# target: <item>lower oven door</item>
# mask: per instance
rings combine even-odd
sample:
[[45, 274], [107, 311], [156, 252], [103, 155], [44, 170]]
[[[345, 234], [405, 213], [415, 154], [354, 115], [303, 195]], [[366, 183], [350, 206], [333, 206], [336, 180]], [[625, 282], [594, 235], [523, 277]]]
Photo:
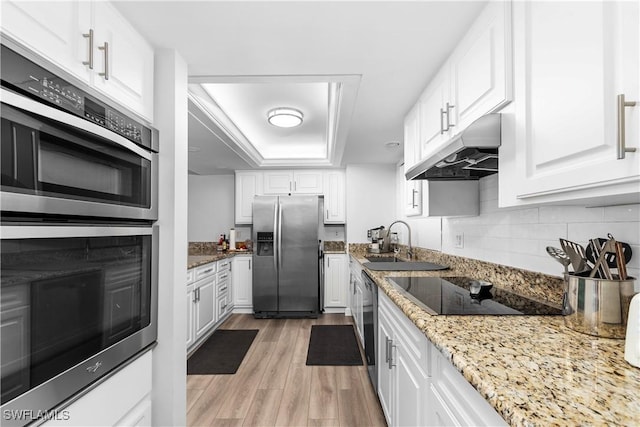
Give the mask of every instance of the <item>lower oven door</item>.
[[45, 412], [54, 409], [155, 342], [157, 331], [157, 227], [53, 226], [3, 226], [1, 248], [1, 295], [0, 304], [1, 326], [1, 406], [4, 425], [26, 425]]

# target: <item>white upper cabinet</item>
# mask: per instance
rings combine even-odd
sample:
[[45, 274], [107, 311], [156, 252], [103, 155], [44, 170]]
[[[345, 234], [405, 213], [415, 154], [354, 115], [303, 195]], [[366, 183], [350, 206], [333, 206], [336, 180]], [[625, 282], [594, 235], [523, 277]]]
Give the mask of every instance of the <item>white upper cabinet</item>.
[[512, 100], [513, 84], [511, 39], [511, 2], [506, 1], [488, 3], [441, 69], [430, 82], [419, 99], [420, 121], [420, 158], [424, 158], [437, 152], [452, 138], [474, 121], [485, 114], [497, 111]]
[[94, 4], [94, 25], [95, 29], [94, 42], [98, 50], [94, 68], [99, 74], [93, 78], [96, 88], [142, 115], [151, 122], [153, 118], [153, 88], [154, 54], [152, 47], [143, 39], [109, 2], [98, 1]]
[[[526, 203], [555, 203], [577, 200], [590, 204], [637, 203], [640, 199], [640, 152], [625, 152], [619, 144], [620, 137], [626, 134], [626, 146], [640, 149], [640, 104], [618, 107], [618, 95], [623, 94], [627, 101], [640, 101], [640, 31], [639, 2], [606, 2], [514, 2], [514, 24], [515, 104], [512, 113], [503, 117], [503, 142], [500, 151], [500, 206], [511, 206]], [[618, 120], [626, 116], [626, 125], [618, 131]]]
[[405, 172], [420, 160], [420, 152], [421, 148], [420, 143], [420, 118], [419, 114], [420, 110], [420, 104], [416, 104], [406, 116], [404, 120], [404, 165]]
[[[420, 156], [420, 104], [416, 104], [404, 120], [404, 170], [405, 172], [419, 160]], [[404, 213], [408, 216], [414, 216], [422, 214], [422, 185], [421, 181], [406, 181], [404, 190], [405, 206]]]
[[2, 2], [2, 31], [19, 43], [93, 87], [150, 122], [153, 122], [153, 88], [154, 54], [152, 47], [142, 38], [109, 2], [98, 1], [28, 2], [7, 0]]
[[346, 191], [345, 172], [342, 170], [336, 170], [334, 171], [326, 171], [324, 174], [324, 182], [323, 186], [324, 192], [324, 224], [344, 224], [346, 221]]
[[57, 65], [85, 82], [89, 82], [91, 75], [89, 68], [82, 61], [89, 61], [90, 49], [89, 32], [91, 28], [91, 4], [87, 2], [31, 2], [8, 0], [2, 2], [1, 26], [3, 32], [44, 58]]
[[323, 175], [322, 171], [312, 170], [279, 170], [275, 171], [264, 171], [264, 195], [291, 194], [323, 194]]
[[252, 208], [254, 196], [263, 194], [263, 176], [262, 172], [254, 171], [236, 171], [235, 176], [235, 224], [252, 224]]
[[487, 113], [498, 109], [512, 100], [512, 61], [511, 2], [489, 2], [457, 47], [450, 59], [451, 99], [449, 117], [449, 128], [456, 133]]

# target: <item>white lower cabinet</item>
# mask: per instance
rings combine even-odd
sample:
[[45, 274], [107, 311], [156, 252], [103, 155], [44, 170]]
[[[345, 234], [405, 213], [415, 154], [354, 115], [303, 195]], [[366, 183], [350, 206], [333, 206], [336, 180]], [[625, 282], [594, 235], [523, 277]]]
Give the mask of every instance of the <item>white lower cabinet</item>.
[[405, 317], [381, 291], [379, 294], [377, 362], [379, 375], [378, 392], [387, 423], [394, 426], [424, 426], [432, 424], [431, 407], [429, 400], [428, 352], [426, 345], [426, 339], [417, 328], [413, 327]]
[[65, 408], [58, 411], [58, 417], [42, 424], [47, 427], [60, 426], [152, 426], [151, 402], [152, 382], [152, 351], [148, 351], [86, 394]]
[[347, 254], [325, 254], [324, 259], [324, 308], [339, 308], [344, 309], [347, 305]]
[[233, 307], [235, 312], [248, 313], [252, 313], [252, 255], [235, 255], [232, 261], [232, 266], [233, 272], [232, 276], [233, 290]]
[[363, 296], [364, 284], [362, 280], [362, 268], [357, 260], [351, 255], [349, 261], [350, 274], [349, 293], [350, 301], [349, 303], [351, 312], [355, 325], [358, 338], [363, 346], [364, 348], [363, 311]]
[[377, 360], [378, 372], [378, 394], [388, 425], [399, 426], [507, 426], [505, 422], [495, 410], [465, 379], [462, 375], [384, 293], [379, 291]]
[[186, 340], [186, 347], [188, 352], [206, 339], [216, 327], [226, 320], [233, 311], [234, 305], [233, 297], [234, 293], [233, 279], [232, 258], [226, 258], [215, 262], [210, 263], [188, 270], [187, 277], [187, 287]]

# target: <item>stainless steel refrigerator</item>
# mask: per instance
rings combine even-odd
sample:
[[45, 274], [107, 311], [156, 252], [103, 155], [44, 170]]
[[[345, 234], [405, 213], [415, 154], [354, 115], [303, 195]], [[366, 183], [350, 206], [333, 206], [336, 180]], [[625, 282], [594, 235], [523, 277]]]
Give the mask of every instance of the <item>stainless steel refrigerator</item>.
[[253, 236], [254, 246], [253, 263], [253, 308], [255, 317], [317, 317], [322, 307], [321, 295], [323, 295], [321, 229], [323, 225], [323, 198], [318, 196], [296, 196], [255, 196], [253, 204]]

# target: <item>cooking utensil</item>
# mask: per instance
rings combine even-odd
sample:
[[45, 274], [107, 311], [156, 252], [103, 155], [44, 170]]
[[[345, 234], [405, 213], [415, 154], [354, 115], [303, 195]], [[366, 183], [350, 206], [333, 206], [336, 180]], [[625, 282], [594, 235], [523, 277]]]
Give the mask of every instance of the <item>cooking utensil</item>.
[[623, 252], [623, 246], [621, 242], [616, 242], [616, 257], [618, 274], [620, 280], [627, 280], [627, 275], [626, 264]]
[[546, 249], [547, 252], [550, 256], [563, 265], [564, 269], [564, 275], [568, 274], [568, 267], [571, 263], [571, 261], [567, 254], [562, 250], [558, 248], [547, 246]]
[[605, 259], [605, 256], [609, 253], [615, 253], [616, 249], [616, 241], [610, 234], [610, 239], [605, 241], [605, 243], [601, 246], [595, 239], [591, 239], [589, 243], [593, 246], [594, 252], [597, 257], [594, 267], [588, 277], [594, 278], [596, 274], [599, 274], [600, 278], [612, 280], [612, 275], [608, 263]]
[[[627, 243], [623, 242], [619, 242], [622, 246], [624, 257], [624, 263], [628, 264], [632, 258], [632, 250], [631, 246]], [[618, 268], [617, 257], [615, 253], [611, 253], [604, 256], [610, 268]], [[593, 246], [589, 244], [586, 249], [586, 259], [594, 264], [597, 259], [597, 255], [594, 254]], [[603, 238], [598, 238], [596, 239], [591, 239], [598, 242], [600, 248], [605, 243], [607, 239]]]
[[579, 272], [585, 270], [587, 267], [587, 261], [584, 247], [577, 243], [561, 238], [559, 240], [562, 248], [567, 255], [571, 261], [572, 266], [575, 272]]

